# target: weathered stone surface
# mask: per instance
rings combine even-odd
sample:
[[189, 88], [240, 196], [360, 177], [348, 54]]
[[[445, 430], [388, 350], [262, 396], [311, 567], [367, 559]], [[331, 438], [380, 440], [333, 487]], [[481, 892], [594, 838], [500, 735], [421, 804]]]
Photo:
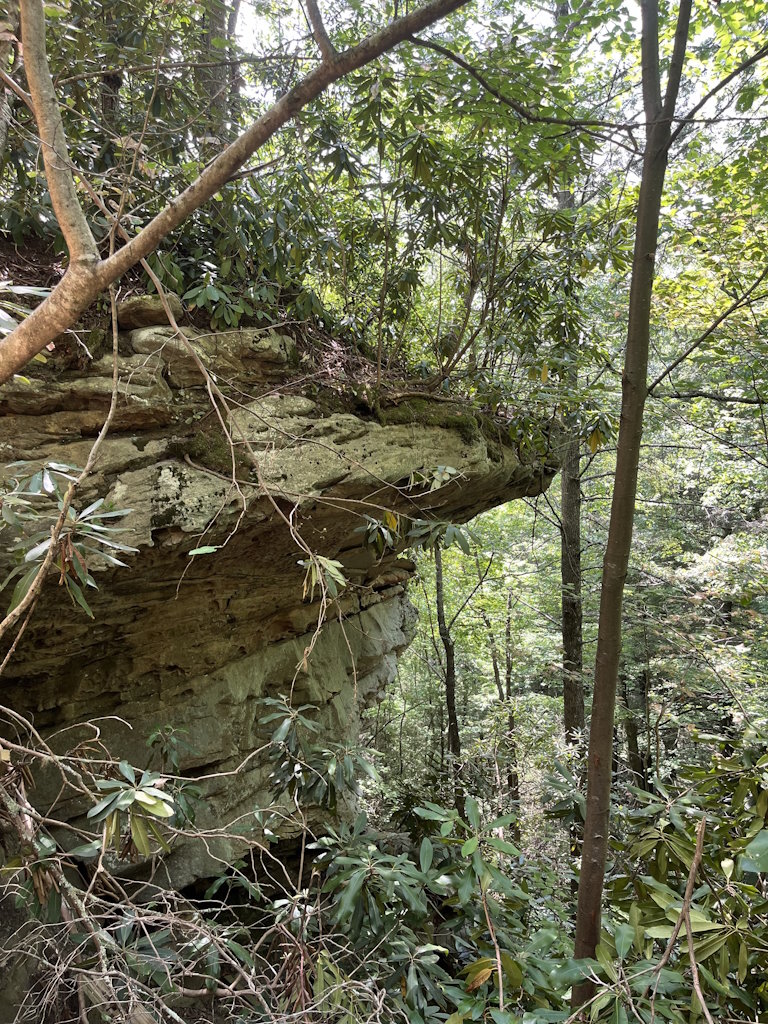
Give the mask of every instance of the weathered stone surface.
[[[136, 328], [168, 324], [169, 320], [163, 303], [159, 295], [137, 295], [117, 303], [117, 312], [118, 324], [121, 330], [132, 330]], [[181, 301], [177, 295], [167, 292], [166, 299], [174, 317], [178, 321], [183, 315], [183, 307]]]
[[[3, 701], [31, 718], [44, 735], [64, 729], [55, 743], [71, 746], [94, 730], [69, 728], [99, 718], [100, 736], [115, 755], [143, 766], [149, 732], [167, 724], [188, 730], [192, 749], [182, 767], [187, 774], [223, 773], [209, 784], [201, 825], [214, 829], [265, 804], [265, 765], [248, 755], [263, 741], [258, 700], [283, 693], [317, 706], [319, 719], [332, 738], [355, 740], [361, 707], [380, 693], [395, 671], [396, 655], [407, 645], [414, 622], [404, 589], [413, 566], [394, 551], [381, 558], [361, 544], [361, 515], [463, 521], [496, 504], [545, 490], [554, 474], [555, 464], [540, 459], [523, 463], [503, 430], [490, 430], [459, 406], [422, 400], [416, 408], [393, 407], [375, 417], [358, 415], [338, 396], [316, 388], [304, 395], [286, 372], [295, 358], [292, 341], [272, 332], [239, 330], [210, 336], [187, 330], [186, 339], [231, 398], [214, 412], [191, 351], [168, 328], [135, 329], [121, 340], [120, 387], [116, 419], [79, 506], [102, 494], [116, 507], [133, 509], [124, 522], [126, 542], [138, 548], [127, 569], [94, 571], [100, 589], [90, 599], [95, 622], [70, 606], [60, 587], [49, 585], [3, 681]], [[109, 404], [111, 363], [105, 358], [83, 372], [52, 376], [43, 369], [29, 387], [16, 383], [0, 388], [0, 463], [23, 458], [83, 465]], [[315, 644], [320, 604], [301, 600], [307, 550], [342, 562], [350, 585], [330, 609]], [[234, 839], [216, 836], [207, 851], [180, 845], [167, 860], [167, 874], [177, 886], [207, 875], [237, 851]], [[459, 474], [445, 486], [429, 490], [436, 466], [453, 465]], [[56, 796], [58, 783], [52, 779], [35, 790], [41, 805]], [[214, 555], [189, 557], [202, 544], [219, 546]], [[53, 813], [76, 815], [76, 805], [58, 805]]]
[[234, 376], [252, 381], [267, 380], [283, 376], [287, 365], [294, 358], [295, 346], [293, 340], [272, 330], [242, 329], [216, 333], [203, 333], [191, 328], [183, 328], [184, 339], [179, 338], [171, 327], [149, 327], [130, 332], [130, 342], [133, 352], [161, 359], [165, 366], [167, 378], [172, 388], [204, 387], [197, 359], [220, 377]]

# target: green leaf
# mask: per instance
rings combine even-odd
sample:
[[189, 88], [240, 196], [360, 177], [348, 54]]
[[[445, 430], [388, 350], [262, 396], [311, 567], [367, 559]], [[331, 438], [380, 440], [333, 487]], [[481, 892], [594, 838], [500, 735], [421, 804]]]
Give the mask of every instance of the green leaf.
[[761, 873], [768, 872], [768, 829], [762, 829], [752, 840], [746, 847], [744, 852], [750, 861], [749, 865], [743, 865], [749, 870], [753, 870]]
[[465, 812], [467, 820], [476, 831], [479, 831], [481, 826], [480, 821], [480, 816], [478, 804], [472, 796], [466, 798], [465, 803]]
[[496, 837], [489, 837], [487, 840], [488, 845], [501, 852], [517, 857], [521, 856], [520, 850], [512, 844], [506, 841]]
[[19, 605], [26, 595], [32, 585], [42, 566], [38, 565], [27, 572], [17, 583], [14, 589], [8, 609], [8, 614], [12, 611]]
[[450, 817], [450, 812], [436, 805], [424, 807], [414, 807], [414, 813], [427, 820], [440, 821], [444, 821]]
[[478, 849], [479, 843], [479, 838], [476, 836], [472, 836], [461, 846], [461, 854], [466, 857], [471, 855]]
[[168, 843], [163, 836], [156, 823], [151, 819], [147, 819], [146, 823], [162, 850], [166, 853], [170, 853], [171, 849]]
[[137, 850], [142, 856], [147, 857], [151, 856], [151, 849], [145, 824], [140, 815], [134, 812], [130, 817], [130, 823], [132, 839]]
[[68, 591], [72, 596], [78, 605], [85, 611], [89, 618], [94, 619], [94, 615], [87, 602], [79, 585], [68, 577], [64, 577]]
[[517, 989], [521, 988], [523, 981], [523, 972], [520, 966], [508, 952], [502, 950], [501, 957], [502, 967], [512, 989]]
[[421, 844], [419, 858], [421, 871], [425, 873], [428, 871], [432, 863], [433, 857], [433, 847], [431, 841], [428, 837], [424, 837]]
[[617, 925], [615, 929], [614, 936], [618, 958], [622, 961], [629, 952], [633, 945], [635, 934], [635, 930], [632, 925], [623, 923]]
[[172, 818], [175, 812], [174, 807], [163, 799], [152, 799], [150, 803], [145, 800], [138, 801], [142, 806], [144, 811], [156, 817], [163, 818]]
[[250, 968], [254, 968], [255, 964], [253, 959], [249, 952], [241, 945], [232, 939], [227, 939], [225, 944], [234, 953], [240, 961]]
[[367, 873], [367, 868], [359, 868], [351, 874], [346, 886], [343, 891], [338, 905], [337, 918], [338, 922], [346, 922], [351, 916], [358, 896], [364, 884]]
[[189, 553], [190, 556], [203, 555], [215, 553], [220, 547], [216, 545], [207, 545], [191, 550]]
[[614, 982], [617, 980], [617, 974], [609, 951], [603, 943], [598, 943], [595, 952], [595, 957], [609, 979]]
[[90, 842], [66, 851], [66, 856], [87, 859], [97, 856], [101, 852], [102, 846], [101, 840], [95, 840]]

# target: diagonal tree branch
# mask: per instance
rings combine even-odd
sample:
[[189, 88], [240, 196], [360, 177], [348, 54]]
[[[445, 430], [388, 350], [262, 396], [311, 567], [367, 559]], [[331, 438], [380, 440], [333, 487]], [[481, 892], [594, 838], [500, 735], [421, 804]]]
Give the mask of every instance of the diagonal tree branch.
[[492, 84], [486, 76], [458, 54], [438, 42], [413, 36], [411, 41], [420, 47], [428, 49], [440, 54], [463, 69], [481, 85], [483, 89], [500, 102], [514, 110], [522, 119], [531, 123], [548, 124], [573, 128], [622, 130], [630, 132], [636, 125], [599, 119], [583, 119], [561, 118], [539, 114], [525, 105], [503, 93]]
[[757, 288], [768, 275], [768, 264], [747, 290], [740, 296], [719, 316], [710, 324], [708, 328], [695, 339], [680, 356], [675, 359], [650, 385], [647, 390], [648, 395], [653, 394], [655, 388], [697, 349], [701, 346], [712, 333], [734, 312], [746, 304]]
[[768, 43], [744, 61], [728, 75], [707, 92], [703, 98], [680, 119], [680, 123], [671, 135], [668, 145], [672, 146], [682, 132], [692, 123], [696, 115], [706, 104], [712, 98], [746, 70], [768, 56]]
[[337, 56], [337, 51], [331, 42], [324, 25], [321, 13], [316, 0], [305, 0], [307, 12], [315, 40], [321, 52], [324, 61], [329, 62], [333, 62]]
[[30, 95], [22, 89], [22, 88], [13, 78], [0, 68], [0, 81], [34, 112], [34, 106]]
[[[64, 277], [48, 298], [10, 334], [0, 343], [0, 384], [6, 381], [57, 336], [70, 327], [98, 295], [120, 276], [152, 252], [165, 237], [225, 185], [229, 178], [281, 128], [328, 87], [351, 72], [368, 64], [420, 31], [465, 5], [469, 0], [431, 0], [397, 19], [337, 56], [332, 62], [323, 62], [281, 97], [244, 132], [220, 153], [183, 192], [169, 202], [164, 209], [121, 249], [101, 262], [96, 258], [73, 260]], [[32, 49], [37, 48], [36, 73], [39, 77], [38, 85], [46, 97], [46, 107], [40, 112], [51, 118], [48, 106], [55, 97], [43, 45], [41, 0], [24, 0], [24, 7], [32, 11], [33, 22], [40, 30]], [[57, 179], [66, 199], [61, 213], [68, 217], [67, 228], [75, 239], [83, 240], [82, 226], [87, 224], [75, 193], [68, 157], [64, 170]], [[67, 149], [59, 117], [60, 142]], [[61, 172], [57, 163], [53, 168], [54, 177]], [[78, 209], [69, 208], [72, 200]]]
[[671, 58], [666, 89], [662, 109], [662, 116], [672, 120], [680, 87], [687, 44], [691, 11], [690, 4], [681, 3], [679, 10], [674, 40], [673, 51]]

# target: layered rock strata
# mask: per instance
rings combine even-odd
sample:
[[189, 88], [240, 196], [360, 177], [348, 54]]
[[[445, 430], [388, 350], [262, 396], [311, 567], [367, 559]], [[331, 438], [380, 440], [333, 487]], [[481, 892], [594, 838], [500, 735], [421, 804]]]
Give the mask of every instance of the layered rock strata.
[[[98, 592], [88, 591], [95, 621], [90, 621], [51, 580], [4, 678], [2, 703], [27, 716], [61, 748], [98, 735], [114, 755], [140, 766], [148, 763], [147, 736], [160, 725], [186, 730], [185, 774], [220, 773], [208, 786], [201, 825], [211, 827], [250, 813], [266, 802], [264, 762], [248, 756], [261, 744], [259, 698], [292, 693], [294, 700], [315, 704], [324, 731], [335, 740], [357, 738], [361, 708], [379, 695], [395, 673], [397, 655], [410, 641], [414, 619], [405, 590], [413, 565], [392, 549], [383, 556], [365, 541], [365, 521], [395, 515], [401, 534], [415, 518], [461, 522], [494, 505], [544, 490], [556, 468], [547, 458], [523, 462], [502, 428], [480, 421], [460, 406], [423, 397], [360, 413], [353, 403], [312, 383], [300, 367], [293, 340], [271, 329], [206, 334], [187, 328], [181, 341], [168, 326], [144, 325], [120, 334], [119, 399], [115, 419], [78, 506], [103, 495], [116, 508], [131, 508], [120, 539], [136, 548], [128, 568], [97, 571]], [[83, 465], [106, 414], [111, 392], [112, 358], [104, 354], [80, 370], [53, 371], [45, 367], [0, 389], [0, 464], [23, 460]], [[223, 840], [201, 851], [180, 847], [169, 858], [168, 873], [177, 886], [214, 873], [235, 850]], [[309, 553], [340, 561], [349, 585], [323, 612], [317, 594], [302, 596]], [[227, 400], [213, 402], [196, 360], [208, 367]], [[55, 796], [53, 782], [38, 789], [38, 802]], [[452, 467], [446, 485], [436, 486], [439, 467]], [[126, 322], [146, 324], [146, 314], [134, 309]], [[75, 814], [77, 808], [59, 804], [57, 815]], [[216, 547], [215, 553], [191, 556], [201, 546]]]

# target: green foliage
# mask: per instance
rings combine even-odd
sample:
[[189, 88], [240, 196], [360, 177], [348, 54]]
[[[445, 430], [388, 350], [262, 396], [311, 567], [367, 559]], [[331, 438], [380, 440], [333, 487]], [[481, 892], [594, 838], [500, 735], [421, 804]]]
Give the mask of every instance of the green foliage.
[[[393, 687], [366, 722], [378, 751], [375, 771], [365, 751], [323, 739], [312, 706], [270, 697], [265, 707], [272, 804], [250, 810], [232, 829], [252, 853], [211, 883], [205, 898], [225, 897], [227, 906], [183, 908], [166, 928], [137, 908], [101, 907], [98, 936], [78, 934], [77, 969], [101, 956], [164, 999], [194, 984], [218, 998], [255, 976], [269, 993], [269, 1012], [355, 1024], [374, 1012], [381, 1021], [518, 1024], [568, 1020], [569, 988], [590, 971], [599, 982], [592, 1021], [701, 1021], [684, 924], [664, 967], [659, 961], [680, 915], [701, 821], [706, 820], [688, 916], [703, 997], [716, 1020], [759, 1020], [766, 1016], [768, 825], [766, 737], [753, 723], [764, 713], [766, 664], [765, 407], [768, 325], [764, 287], [724, 315], [763, 274], [767, 247], [766, 82], [758, 60], [730, 78], [764, 44], [765, 3], [725, 1], [696, 8], [684, 86], [689, 109], [718, 82], [726, 82], [671, 147], [652, 316], [651, 395], [639, 478], [635, 551], [628, 571], [616, 741], [612, 854], [602, 939], [591, 963], [571, 960], [573, 833], [585, 815], [579, 749], [566, 749], [562, 736], [558, 497], [493, 512], [471, 528], [389, 513], [360, 519], [360, 539], [379, 556], [409, 548], [417, 559], [422, 590], [410, 588], [424, 623]], [[158, 277], [216, 330], [288, 320], [305, 341], [333, 339], [376, 355], [382, 380], [412, 375], [443, 396], [461, 393], [472, 413], [432, 413], [501, 463], [501, 454], [556, 456], [565, 437], [581, 440], [584, 649], [587, 692], [598, 617], [598, 576], [610, 506], [636, 191], [639, 50], [635, 12], [619, 5], [576, 6], [554, 25], [540, 9], [501, 3], [454, 17], [436, 37], [483, 77], [415, 41], [334, 86], [261, 151], [259, 167], [240, 175], [149, 258]], [[211, 7], [186, 1], [165, 6], [162, 22], [139, 3], [72, 3], [48, 7], [51, 61], [76, 169], [133, 232], [145, 223], [317, 56], [299, 7], [257, 2], [248, 46], [210, 34]], [[121, 764], [95, 783], [100, 798], [88, 816], [100, 835], [64, 854], [42, 827], [10, 872], [21, 872], [20, 897], [45, 921], [58, 922], [60, 897], [49, 872], [66, 855], [71, 865], [107, 850], [145, 858], [168, 852], [161, 821], [191, 830], [200, 791], [180, 780], [186, 741], [169, 727], [149, 738], [163, 775]], [[19, 563], [6, 578], [14, 608], [38, 578], [72, 466], [20, 469], [2, 491], [2, 528]], [[0, 170], [0, 232], [20, 248], [37, 238], [63, 251], [39, 161], [38, 133], [24, 104], [16, 104]], [[68, 513], [54, 563], [67, 593], [87, 614], [97, 566], [121, 567], [120, 517], [101, 501]], [[289, 815], [306, 856], [308, 811], [347, 816], [362, 800], [369, 814], [331, 823], [312, 845], [295, 891], [256, 881], [253, 850], [278, 849]], [[462, 748], [457, 787], [445, 741], [444, 665], [432, 616], [432, 564], [420, 551], [443, 548], [446, 602], [457, 665], [456, 701]], [[349, 584], [341, 561], [311, 553], [302, 560], [305, 599], [337, 600]], [[339, 50], [378, 23], [375, 4], [329, 4], [323, 14]], [[16, 282], [0, 283], [0, 334], [7, 334], [47, 290]], [[465, 485], [456, 466], [427, 466], [407, 482], [439, 508], [441, 488]], [[419, 399], [379, 410], [381, 422], [416, 422]], [[85, 208], [100, 242], [109, 238], [109, 221], [95, 204]], [[662, 6], [662, 67], [667, 69], [674, 25]], [[261, 1020], [267, 1013], [256, 999], [229, 1015]], [[223, 107], [210, 85], [224, 67], [228, 77]]]
[[[711, 1014], [743, 1020], [766, 1011], [768, 996], [761, 967], [768, 952], [768, 905], [759, 876], [768, 869], [766, 846], [768, 806], [768, 765], [765, 724], [755, 723], [737, 741], [719, 739], [719, 750], [708, 764], [684, 768], [673, 789], [657, 786], [658, 794], [636, 792], [638, 807], [627, 812], [627, 841], [615, 844], [618, 870], [611, 880], [608, 898], [632, 929], [624, 928], [622, 937], [632, 939], [623, 954], [632, 964], [629, 984], [637, 996], [636, 1007], [649, 1009], [655, 980], [652, 965], [654, 950], [665, 947], [681, 912], [686, 882], [694, 859], [699, 828], [704, 830], [700, 862], [690, 904], [690, 932], [702, 990]], [[684, 924], [665, 977], [670, 984], [664, 993], [667, 1019], [684, 1022], [697, 1016], [687, 977], [690, 962]], [[617, 937], [604, 939], [609, 955]], [[700, 742], [711, 743], [715, 737], [701, 737]]]
[[322, 598], [336, 599], [347, 584], [342, 563], [334, 559], [312, 553], [307, 559], [299, 560], [298, 564], [306, 569], [302, 593], [303, 599], [310, 601], [314, 598], [315, 589], [319, 587]]
[[364, 754], [355, 748], [333, 743], [321, 744], [312, 741], [319, 731], [318, 724], [305, 714], [315, 710], [314, 705], [304, 704], [293, 708], [286, 699], [263, 698], [261, 702], [265, 709], [275, 709], [258, 720], [261, 727], [278, 723], [270, 735], [270, 759], [273, 765], [269, 780], [277, 796], [288, 794], [296, 805], [313, 804], [335, 811], [342, 796], [348, 799], [358, 793], [357, 780], [361, 773], [375, 782], [377, 776], [376, 771]]
[[[0, 529], [10, 535], [9, 549], [19, 561], [2, 582], [0, 590], [17, 578], [10, 602], [9, 612], [21, 602], [37, 578], [53, 541], [52, 530], [64, 505], [64, 482], [76, 480], [76, 467], [51, 461], [38, 470], [28, 463], [15, 463], [8, 466], [8, 470], [21, 470], [26, 474], [13, 477], [5, 486], [0, 499]], [[109, 526], [107, 521], [129, 515], [130, 509], [112, 509], [101, 497], [80, 511], [70, 503], [57, 541], [53, 565], [59, 572], [59, 580], [73, 601], [92, 619], [93, 615], [85, 596], [87, 588], [97, 589], [91, 570], [94, 565], [121, 567], [127, 566], [114, 552], [132, 553], [137, 550], [115, 539], [124, 531], [118, 526]]]
[[[24, 299], [32, 298], [41, 299], [47, 297], [51, 289], [31, 286], [16, 285], [11, 281], [0, 280], [0, 340], [16, 328], [21, 320], [28, 316], [32, 309], [16, 300], [19, 296]], [[47, 358], [41, 353], [32, 358], [34, 362], [45, 363]], [[22, 381], [28, 378], [21, 377]]]
[[135, 769], [123, 760], [119, 766], [122, 779], [97, 779], [95, 785], [99, 791], [106, 794], [87, 812], [87, 817], [95, 822], [104, 822], [103, 844], [105, 848], [113, 845], [117, 854], [121, 853], [123, 846], [121, 814], [127, 815], [131, 845], [140, 856], [149, 857], [153, 851], [150, 842], [150, 833], [164, 852], [171, 852], [155, 820], [173, 818], [176, 812], [172, 797], [157, 785], [162, 783], [160, 774], [146, 771], [137, 779]]

